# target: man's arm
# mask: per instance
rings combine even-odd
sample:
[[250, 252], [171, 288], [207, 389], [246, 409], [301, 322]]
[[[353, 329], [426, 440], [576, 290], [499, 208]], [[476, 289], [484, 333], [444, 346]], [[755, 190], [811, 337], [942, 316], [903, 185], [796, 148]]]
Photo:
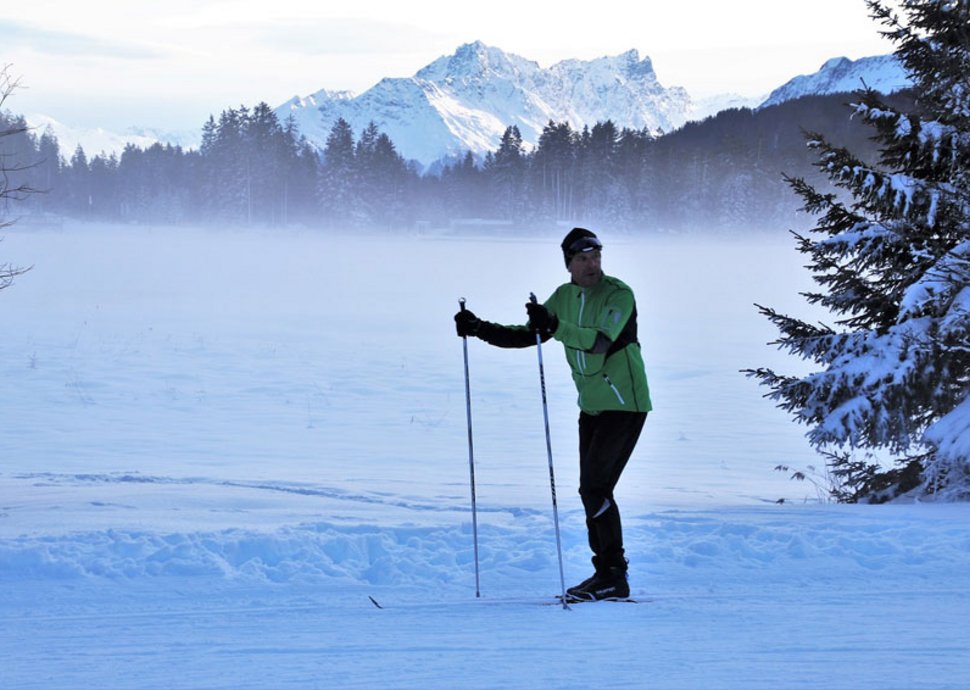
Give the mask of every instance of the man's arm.
[[[508, 326], [487, 321], [480, 319], [469, 310], [465, 309], [455, 315], [457, 330], [459, 337], [474, 336], [494, 346], [505, 348], [523, 348], [537, 344], [535, 332], [527, 326]], [[542, 337], [543, 343], [551, 337], [547, 334]]]

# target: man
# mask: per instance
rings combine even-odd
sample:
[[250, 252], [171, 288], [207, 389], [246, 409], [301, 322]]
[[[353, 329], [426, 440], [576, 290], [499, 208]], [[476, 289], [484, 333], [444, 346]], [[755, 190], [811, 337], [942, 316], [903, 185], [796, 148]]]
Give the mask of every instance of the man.
[[652, 403], [637, 336], [637, 312], [633, 293], [625, 283], [601, 271], [601, 243], [594, 233], [584, 228], [573, 228], [560, 245], [571, 281], [559, 287], [544, 304], [527, 303], [528, 325], [506, 326], [482, 320], [466, 309], [455, 314], [458, 336], [475, 336], [497, 347], [525, 347], [536, 344], [537, 332], [543, 341], [554, 338], [562, 343], [579, 395], [579, 427], [580, 493], [585, 511], [589, 542], [595, 574], [566, 591], [569, 600], [582, 601], [629, 597], [629, 590], [620, 516], [613, 492], [638, 440]]

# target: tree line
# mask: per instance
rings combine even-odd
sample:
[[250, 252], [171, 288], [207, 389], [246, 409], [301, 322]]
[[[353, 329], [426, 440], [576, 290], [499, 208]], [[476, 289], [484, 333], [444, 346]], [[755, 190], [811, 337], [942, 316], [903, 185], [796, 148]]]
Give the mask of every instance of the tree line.
[[198, 151], [160, 143], [143, 148], [130, 144], [118, 155], [101, 153], [90, 158], [80, 145], [66, 159], [53, 132], [31, 132], [21, 117], [0, 112], [0, 125], [23, 131], [4, 140], [5, 156], [32, 163], [16, 173], [30, 187], [46, 192], [26, 200], [30, 208], [82, 219], [145, 223], [221, 223], [269, 226], [301, 225], [326, 227], [400, 229], [421, 223], [440, 228], [469, 218], [524, 227], [562, 221], [625, 230], [709, 231], [788, 225], [797, 205], [782, 176], [803, 174], [819, 181], [799, 127], [824, 131], [843, 143], [872, 151], [864, 126], [844, 121], [846, 95], [807, 98], [758, 111], [736, 108], [665, 134], [619, 127], [609, 120], [575, 129], [568, 122], [547, 122], [535, 147], [526, 146], [517, 127], [507, 127], [497, 148], [478, 159], [470, 152], [430, 173], [402, 157], [393, 141], [373, 123], [358, 133], [342, 118], [333, 125], [322, 150], [310, 144], [291, 118], [281, 122], [267, 103], [228, 109], [204, 123]]

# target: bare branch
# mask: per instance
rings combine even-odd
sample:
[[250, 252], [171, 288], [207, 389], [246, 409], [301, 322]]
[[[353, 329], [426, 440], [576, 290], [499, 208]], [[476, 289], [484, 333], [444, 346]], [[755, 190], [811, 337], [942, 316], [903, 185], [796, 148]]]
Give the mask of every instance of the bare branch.
[[[9, 174], [13, 172], [20, 172], [33, 166], [29, 164], [7, 163], [8, 154], [0, 152], [0, 200], [21, 200], [28, 194], [35, 192], [27, 183], [21, 183], [12, 188]], [[7, 99], [20, 85], [19, 77], [15, 78], [10, 75], [11, 64], [6, 64], [0, 71], [0, 111]], [[28, 272], [31, 267], [22, 267], [14, 266], [8, 263], [0, 263], [0, 290], [7, 288], [13, 283], [14, 278]], [[0, 131], [0, 139], [25, 133], [29, 129], [24, 122]], [[10, 226], [11, 222], [0, 220], [0, 228]]]

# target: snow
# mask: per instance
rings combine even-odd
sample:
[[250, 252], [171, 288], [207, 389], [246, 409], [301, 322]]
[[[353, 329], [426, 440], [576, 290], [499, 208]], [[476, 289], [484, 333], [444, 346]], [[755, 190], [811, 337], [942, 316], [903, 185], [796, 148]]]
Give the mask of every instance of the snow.
[[927, 431], [927, 437], [938, 445], [940, 455], [943, 460], [940, 467], [959, 476], [966, 476], [970, 471], [970, 407], [970, 396], [958, 404], [947, 414], [934, 423]]
[[[739, 369], [761, 365], [793, 371], [800, 364], [764, 344], [777, 336], [752, 303], [805, 314], [797, 292], [810, 288], [810, 277], [785, 232], [728, 238], [622, 237], [603, 229], [605, 269], [627, 281], [638, 295], [641, 335], [655, 407], [618, 490], [637, 604], [541, 605], [560, 588], [535, 353], [469, 344], [475, 448], [482, 597], [475, 597], [462, 353], [451, 319], [461, 296], [482, 318], [520, 322], [530, 290], [541, 297], [565, 279], [555, 228], [547, 236], [493, 239], [444, 235], [355, 236], [339, 233], [177, 229], [67, 224], [62, 232], [6, 229], [2, 260], [35, 267], [1, 294], [0, 488], [0, 687], [7, 688], [632, 688], [963, 688], [970, 650], [964, 627], [970, 611], [970, 506], [963, 504], [844, 506], [820, 503], [812, 482], [792, 482], [774, 466], [805, 470], [820, 463], [797, 427]], [[556, 344], [543, 349], [567, 585], [590, 574], [581, 507], [575, 488], [575, 393]]]
[[880, 93], [888, 94], [910, 87], [913, 82], [898, 59], [893, 55], [880, 55], [861, 58], [855, 61], [843, 57], [827, 60], [816, 73], [797, 76], [771, 92], [760, 106], [765, 107], [812, 94], [825, 94], [847, 92], [855, 92], [866, 88], [870, 88]]

